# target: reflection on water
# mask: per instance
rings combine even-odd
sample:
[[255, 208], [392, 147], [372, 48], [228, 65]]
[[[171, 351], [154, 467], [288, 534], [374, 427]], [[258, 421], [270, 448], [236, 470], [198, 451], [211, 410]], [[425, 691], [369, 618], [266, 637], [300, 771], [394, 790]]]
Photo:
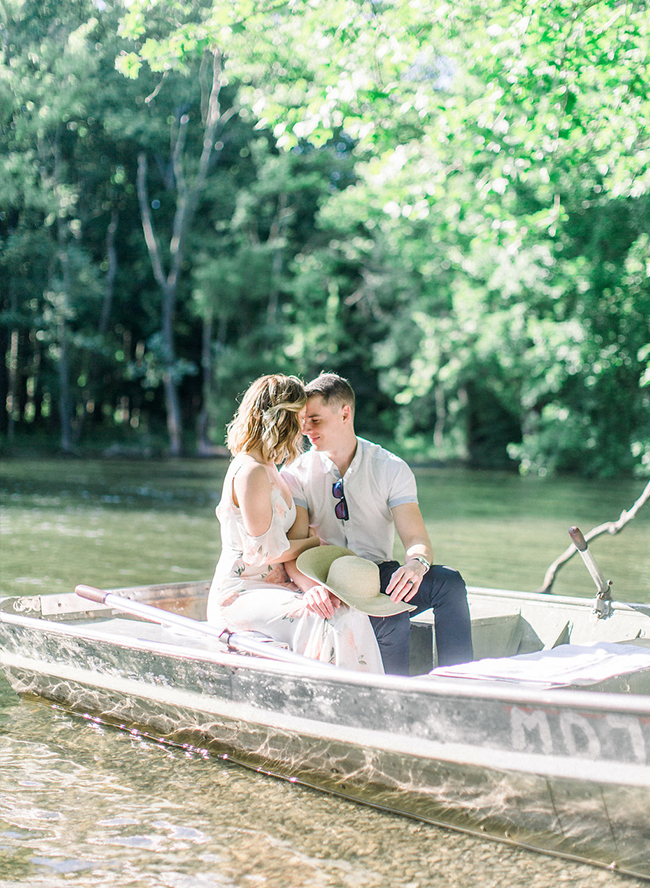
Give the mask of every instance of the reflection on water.
[[[611, 873], [487, 842], [383, 813], [195, 754], [167, 748], [69, 715], [44, 704], [19, 701], [0, 678], [0, 888], [27, 884], [36, 888], [115, 885], [160, 888], [303, 888], [433, 888], [439, 886], [529, 886], [584, 885], [623, 888], [643, 884]], [[80, 580], [104, 587], [210, 577], [219, 553], [218, 528], [214, 513], [226, 465], [222, 460], [180, 462], [4, 461], [0, 539], [1, 595], [69, 591]], [[567, 527], [577, 523], [583, 530], [616, 517], [638, 497], [644, 483], [522, 479], [504, 474], [421, 469], [418, 476], [422, 507], [440, 559], [460, 568], [470, 583], [534, 590], [550, 562], [567, 546]], [[591, 548], [620, 598], [650, 601], [650, 505], [620, 536], [599, 541]], [[556, 591], [592, 595], [591, 580], [579, 560], [561, 572]]]
[[7, 461], [2, 469], [5, 494], [2, 512], [2, 584], [0, 594], [23, 594], [70, 591], [81, 581], [108, 588], [149, 583], [211, 578], [219, 551], [218, 523], [214, 514], [226, 465], [225, 461], [178, 461], [140, 462], [58, 461]]
[[267, 886], [273, 888], [422, 888], [479, 884], [487, 888], [570, 885], [633, 887], [642, 883], [598, 870], [476, 839], [374, 810], [194, 754], [168, 748], [73, 717], [44, 704], [17, 701], [0, 688], [0, 884], [33, 886], [90, 885], [186, 888]]

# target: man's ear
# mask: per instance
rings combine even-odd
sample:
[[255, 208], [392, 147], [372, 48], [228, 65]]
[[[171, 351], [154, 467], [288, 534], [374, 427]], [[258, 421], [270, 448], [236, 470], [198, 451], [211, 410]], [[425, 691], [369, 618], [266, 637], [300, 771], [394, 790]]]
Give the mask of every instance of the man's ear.
[[341, 412], [343, 419], [344, 425], [350, 422], [352, 417], [351, 406], [347, 404], [343, 404], [341, 408]]

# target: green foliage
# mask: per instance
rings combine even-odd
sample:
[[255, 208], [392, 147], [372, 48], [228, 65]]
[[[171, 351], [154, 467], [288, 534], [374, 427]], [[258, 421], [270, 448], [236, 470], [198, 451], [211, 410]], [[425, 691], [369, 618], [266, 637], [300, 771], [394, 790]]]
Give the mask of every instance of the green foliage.
[[[432, 6], [424, 0], [294, 0], [285, 4], [261, 4], [253, 0], [135, 0], [125, 7], [27, 1], [10, 7], [3, 24], [0, 75], [0, 280], [0, 345], [7, 357], [0, 395], [12, 397], [14, 423], [53, 423], [63, 408], [61, 362], [65, 355], [77, 435], [98, 427], [160, 428], [165, 411], [161, 388], [167, 373], [180, 388], [185, 423], [210, 415], [212, 441], [220, 444], [237, 396], [255, 376], [275, 368], [310, 376], [326, 368], [350, 377], [359, 397], [358, 428], [412, 454], [516, 467], [525, 472], [575, 471], [599, 475], [650, 471], [650, 197], [648, 62], [650, 26], [645, 4], [604, 0], [464, 0]], [[211, 73], [203, 61], [216, 52], [222, 121], [190, 228], [175, 298], [173, 367], [161, 337], [160, 290], [149, 265], [136, 193], [138, 154], [146, 152], [153, 226], [165, 269], [174, 249], [180, 176], [189, 182], [199, 167]], [[118, 218], [113, 259], [106, 234]]]

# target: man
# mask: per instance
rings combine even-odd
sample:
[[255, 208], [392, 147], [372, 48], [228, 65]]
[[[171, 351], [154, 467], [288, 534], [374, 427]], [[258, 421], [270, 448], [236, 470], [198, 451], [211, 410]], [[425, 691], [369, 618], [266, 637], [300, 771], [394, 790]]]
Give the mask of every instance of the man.
[[[303, 432], [311, 442], [312, 448], [282, 470], [282, 476], [290, 487], [297, 509], [297, 519], [289, 536], [303, 539], [311, 527], [323, 543], [343, 546], [379, 564], [382, 590], [395, 601], [404, 601], [416, 606], [415, 614], [434, 607], [438, 665], [449, 665], [472, 660], [471, 630], [465, 583], [458, 572], [439, 565], [431, 566], [433, 551], [418, 504], [415, 477], [405, 462], [380, 446], [357, 437], [354, 428], [355, 395], [348, 381], [331, 372], [322, 374], [306, 386], [308, 398], [303, 421]], [[386, 673], [409, 675], [409, 612], [389, 617], [371, 617]], [[287, 571], [305, 592], [309, 609], [325, 617], [331, 616], [339, 603], [326, 588], [309, 581], [296, 570], [295, 562], [287, 565]], [[395, 528], [404, 546], [406, 561], [401, 565], [392, 559]]]

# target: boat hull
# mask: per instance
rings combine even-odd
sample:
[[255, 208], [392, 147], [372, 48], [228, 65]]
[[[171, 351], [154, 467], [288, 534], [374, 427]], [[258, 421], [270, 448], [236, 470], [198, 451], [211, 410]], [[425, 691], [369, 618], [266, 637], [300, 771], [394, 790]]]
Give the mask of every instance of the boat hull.
[[50, 624], [44, 632], [42, 622], [21, 616], [0, 620], [0, 659], [15, 692], [42, 698], [103, 722], [229, 758], [247, 766], [368, 804], [433, 823], [604, 866], [614, 865], [619, 871], [650, 879], [648, 811], [650, 807], [650, 709], [646, 698], [573, 691], [521, 691], [460, 682], [363, 675], [325, 667], [299, 668], [197, 647], [154, 626], [136, 637], [121, 635], [120, 624], [105, 637], [99, 630]]

